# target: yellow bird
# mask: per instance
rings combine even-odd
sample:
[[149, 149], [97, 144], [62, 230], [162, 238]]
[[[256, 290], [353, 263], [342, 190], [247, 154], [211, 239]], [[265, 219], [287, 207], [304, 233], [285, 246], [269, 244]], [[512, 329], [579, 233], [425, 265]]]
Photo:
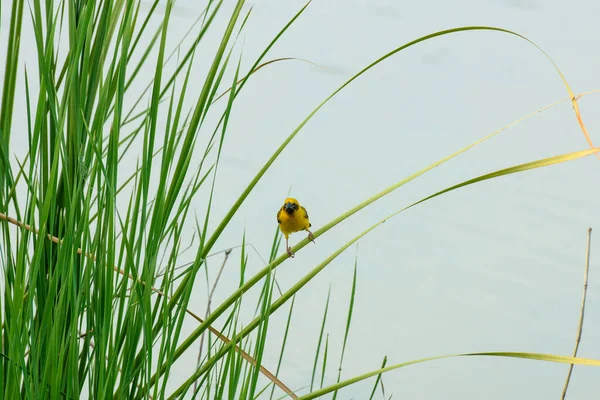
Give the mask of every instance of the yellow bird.
[[286, 249], [289, 257], [294, 257], [294, 256], [288, 243], [289, 235], [292, 233], [302, 231], [308, 231], [308, 239], [314, 243], [313, 233], [309, 229], [311, 226], [307, 211], [295, 198], [285, 198], [284, 204], [278, 212], [277, 215], [277, 221], [281, 231], [284, 235], [286, 239]]

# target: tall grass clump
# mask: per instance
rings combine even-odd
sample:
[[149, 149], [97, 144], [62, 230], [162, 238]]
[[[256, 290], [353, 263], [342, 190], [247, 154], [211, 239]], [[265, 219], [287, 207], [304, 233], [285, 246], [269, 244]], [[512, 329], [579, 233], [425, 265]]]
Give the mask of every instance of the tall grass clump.
[[[279, 293], [274, 272], [288, 257], [279, 253], [280, 237], [275, 235], [268, 264], [253, 276], [245, 277], [248, 246], [242, 241], [239, 287], [201, 318], [190, 307], [191, 292], [205, 290], [195, 282], [206, 272], [208, 257], [218, 250], [214, 245], [260, 179], [313, 115], [351, 82], [391, 56], [420, 42], [459, 32], [490, 30], [521, 40], [528, 39], [504, 29], [478, 26], [457, 28], [434, 33], [398, 47], [358, 72], [308, 114], [269, 158], [215, 226], [210, 223], [217, 172], [237, 96], [255, 71], [278, 60], [266, 59], [270, 49], [306, 9], [307, 5], [285, 24], [248, 70], [242, 70], [238, 39], [252, 10], [239, 0], [225, 13], [224, 1], [209, 0], [185, 39], [169, 36], [174, 2], [48, 0], [44, 2], [15, 0], [10, 7], [10, 25], [1, 27], [1, 38], [8, 43], [3, 75], [0, 120], [0, 261], [2, 269], [1, 295], [0, 398], [69, 398], [120, 399], [157, 398], [247, 399], [298, 395], [276, 376], [282, 368], [286, 339], [292, 321], [293, 297], [337, 256], [383, 222], [379, 221], [327, 257], [295, 284]], [[467, 185], [596, 154], [579, 114], [576, 99], [558, 68], [583, 131], [592, 148], [509, 167], [457, 184], [390, 214], [386, 219], [427, 200]], [[315, 398], [370, 377], [380, 377], [383, 372], [431, 359], [388, 365], [360, 376], [325, 385], [324, 379], [329, 343], [322, 330], [312, 375], [304, 379], [309, 390], [301, 399]], [[498, 133], [501, 129], [397, 182], [321, 227], [314, 234], [316, 238], [378, 199]], [[291, 301], [276, 373], [262, 364], [271, 315]], [[457, 356], [500, 356], [599, 366], [598, 360], [529, 353], [477, 353]], [[254, 287], [260, 292], [255, 319], [245, 324], [239, 314], [244, 294]], [[352, 313], [356, 283], [355, 271], [343, 345], [345, 350]], [[218, 46], [205, 46], [207, 35], [220, 34]], [[24, 31], [32, 35], [35, 48], [23, 48]], [[35, 65], [22, 63], [24, 53], [36, 54]], [[192, 261], [181, 268], [183, 250], [193, 253]], [[190, 247], [183, 248], [192, 229], [198, 234]], [[199, 362], [180, 366], [184, 355]], [[203, 75], [198, 75], [197, 61], [207, 64]], [[126, 160], [137, 160], [134, 170], [125, 169]], [[192, 79], [200, 79], [200, 90], [191, 90]], [[308, 244], [306, 238], [294, 247], [294, 252]], [[204, 204], [197, 219], [194, 204]], [[199, 356], [193, 344], [205, 346]]]

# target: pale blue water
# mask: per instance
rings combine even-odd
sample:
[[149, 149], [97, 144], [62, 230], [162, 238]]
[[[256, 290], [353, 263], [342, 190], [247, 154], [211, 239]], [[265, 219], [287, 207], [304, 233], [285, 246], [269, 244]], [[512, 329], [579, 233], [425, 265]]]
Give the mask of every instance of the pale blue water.
[[[600, 228], [598, 209], [600, 159], [590, 158], [506, 177], [458, 190], [418, 206], [390, 220], [360, 241], [358, 252], [358, 284], [353, 318], [341, 377], [345, 379], [378, 368], [386, 354], [389, 365], [427, 356], [483, 351], [525, 351], [570, 355], [573, 349], [581, 297], [587, 227]], [[289, 190], [307, 208], [315, 229], [384, 188], [472, 142], [532, 112], [568, 95], [551, 63], [529, 43], [508, 34], [479, 31], [454, 34], [422, 43], [390, 58], [354, 82], [331, 101], [301, 131], [248, 198], [215, 247], [216, 251], [239, 245], [245, 229], [247, 240], [267, 259], [276, 225], [275, 214]], [[598, 43], [600, 3], [589, 1], [440, 1], [315, 1], [266, 57], [300, 57], [324, 66], [325, 70], [295, 60], [267, 66], [253, 77], [236, 102], [225, 143], [211, 222], [213, 228], [271, 154], [315, 106], [353, 74], [388, 51], [428, 33], [464, 25], [490, 25], [514, 30], [539, 44], [559, 66], [576, 93], [600, 88]], [[521, 123], [403, 187], [340, 224], [279, 267], [276, 278], [284, 291], [352, 237], [388, 214], [445, 187], [482, 174], [521, 163], [588, 148], [568, 101]], [[385, 397], [416, 399], [450, 398], [485, 399], [544, 399], [560, 397], [568, 365], [512, 359], [468, 358], [433, 361], [384, 374]], [[332, 287], [326, 332], [330, 334], [326, 385], [335, 382], [346, 317], [356, 245], [335, 260], [297, 295], [292, 328], [280, 378], [294, 389], [308, 385], [327, 292]], [[300, 1], [256, 1], [244, 35], [242, 71], [246, 71], [267, 44], [304, 3]], [[600, 333], [600, 288], [595, 237], [593, 241], [585, 324], [579, 356], [600, 359], [597, 337]], [[575, 366], [567, 398], [588, 400], [597, 392], [600, 368]], [[264, 365], [274, 372], [288, 307], [283, 307], [272, 319]], [[182, 36], [199, 12], [195, 3], [182, 1], [175, 9], [171, 26], [173, 39]], [[600, 96], [592, 94], [579, 101], [584, 121], [594, 141], [598, 142]], [[238, 283], [239, 250], [234, 250], [213, 302], [213, 309]], [[201, 49], [196, 81], [189, 95], [193, 99], [221, 32], [214, 31]], [[373, 378], [341, 391], [340, 399], [367, 399], [373, 384]], [[204, 274], [199, 275], [192, 308], [202, 315], [206, 305]], [[249, 293], [241, 319], [250, 322], [259, 288]], [[187, 377], [195, 365], [196, 353], [191, 351], [175, 373]], [[251, 250], [247, 274], [254, 273], [264, 266], [259, 256]], [[223, 26], [234, 3], [228, 0], [215, 26]], [[222, 260], [218, 255], [208, 263], [213, 278]], [[206, 205], [202, 197], [195, 206], [201, 219]], [[303, 237], [300, 233], [290, 238], [293, 245]], [[191, 321], [184, 331], [190, 332], [196, 325]], [[3, 12], [3, 29], [9, 15]], [[23, 59], [34, 60], [32, 52]]]

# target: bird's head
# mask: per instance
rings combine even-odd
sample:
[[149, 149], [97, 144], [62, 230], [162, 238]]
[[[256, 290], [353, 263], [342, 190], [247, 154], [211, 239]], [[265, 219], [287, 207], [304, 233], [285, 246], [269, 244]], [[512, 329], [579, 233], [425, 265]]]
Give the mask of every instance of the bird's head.
[[293, 198], [287, 198], [284, 203], [283, 207], [285, 212], [291, 215], [297, 210], [301, 207], [300, 206], [297, 200]]

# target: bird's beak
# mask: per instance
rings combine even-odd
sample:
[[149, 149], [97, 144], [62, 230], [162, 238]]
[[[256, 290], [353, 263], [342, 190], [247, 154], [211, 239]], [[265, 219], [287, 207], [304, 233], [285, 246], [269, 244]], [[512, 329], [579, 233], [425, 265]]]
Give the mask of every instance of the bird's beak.
[[288, 202], [284, 204], [284, 209], [288, 214], [292, 214], [295, 210], [296, 208], [295, 204]]

